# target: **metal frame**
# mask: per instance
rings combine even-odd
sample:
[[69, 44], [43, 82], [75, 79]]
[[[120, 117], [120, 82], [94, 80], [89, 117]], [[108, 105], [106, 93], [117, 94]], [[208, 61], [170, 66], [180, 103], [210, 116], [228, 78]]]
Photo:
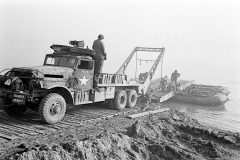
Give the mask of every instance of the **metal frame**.
[[[143, 91], [143, 94], [145, 94], [149, 85], [150, 85], [151, 80], [160, 61], [162, 59], [163, 62], [163, 57], [165, 52], [165, 48], [157, 48], [141, 47], [135, 47], [134, 49], [118, 70], [116, 73], [117, 74], [124, 74], [125, 71], [130, 61], [135, 53], [137, 53], [137, 51], [154, 52], [160, 52], [159, 55], [155, 61], [153, 65], [149, 71], [147, 76], [144, 81], [143, 88], [142, 87]], [[137, 60], [137, 57], [136, 58]]]

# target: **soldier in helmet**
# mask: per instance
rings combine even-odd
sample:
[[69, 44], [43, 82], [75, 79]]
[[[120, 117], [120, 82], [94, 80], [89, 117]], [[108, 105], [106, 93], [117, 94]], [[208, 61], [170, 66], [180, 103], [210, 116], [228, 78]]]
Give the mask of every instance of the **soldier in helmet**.
[[176, 69], [172, 74], [171, 77], [171, 81], [174, 86], [175, 90], [174, 88], [175, 92], [178, 92], [178, 89], [177, 80], [180, 75], [177, 71]]
[[171, 77], [171, 81], [175, 83], [176, 87], [177, 85], [177, 80], [180, 75], [177, 71], [176, 69], [172, 74]]
[[96, 53], [95, 57], [94, 58], [95, 62], [94, 73], [94, 80], [97, 81], [100, 77], [100, 73], [102, 72], [102, 68], [104, 63], [104, 60], [106, 60], [106, 55], [104, 43], [101, 41], [105, 38], [104, 37], [101, 33], [98, 37], [98, 39], [93, 42], [93, 43], [92, 49], [94, 49]]

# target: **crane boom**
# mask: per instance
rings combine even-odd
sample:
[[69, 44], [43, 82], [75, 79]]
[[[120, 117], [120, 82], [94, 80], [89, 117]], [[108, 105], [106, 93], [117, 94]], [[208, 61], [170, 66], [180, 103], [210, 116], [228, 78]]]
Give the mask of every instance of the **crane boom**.
[[162, 50], [165, 50], [165, 48], [157, 48], [141, 47], [135, 47], [134, 49], [128, 57], [121, 66], [116, 73], [117, 74], [124, 74], [125, 70], [133, 56], [137, 51], [141, 51], [154, 52], [165, 52]]
[[165, 50], [165, 48], [157, 48], [141, 47], [135, 47], [134, 49], [118, 70], [116, 73], [117, 74], [124, 74], [125, 71], [130, 61], [134, 55], [137, 51], [156, 52], [160, 52], [159, 55], [155, 61], [153, 65], [149, 71], [146, 78], [145, 79], [143, 83], [139, 89], [139, 92], [142, 92], [144, 94], [146, 93], [148, 86], [149, 86], [156, 69], [160, 61], [164, 54]]
[[124, 62], [121, 67], [120, 67], [116, 73], [117, 74], [124, 74], [125, 70], [133, 56], [136, 52], [138, 47], [135, 47], [134, 49], [128, 57]]
[[157, 51], [153, 51], [156, 52], [160, 52], [159, 56], [158, 56], [153, 65], [149, 71], [146, 78], [145, 78], [142, 89], [140, 90], [144, 93], [142, 94], [145, 94], [149, 86], [151, 81], [156, 69], [157, 69], [158, 65], [160, 61], [163, 57], [164, 56], [165, 48], [159, 48], [159, 50]]

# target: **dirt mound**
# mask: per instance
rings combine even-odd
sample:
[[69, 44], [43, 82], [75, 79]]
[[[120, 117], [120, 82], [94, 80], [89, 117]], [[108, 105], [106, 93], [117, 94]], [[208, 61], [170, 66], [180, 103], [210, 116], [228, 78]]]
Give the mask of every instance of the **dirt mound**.
[[[39, 160], [65, 160], [76, 159], [91, 160], [108, 159], [125, 160], [129, 159], [134, 160], [143, 160], [147, 159], [151, 160], [162, 159], [211, 159], [215, 158], [236, 159], [240, 158], [240, 150], [238, 145], [240, 141], [237, 139], [235, 143], [228, 142], [222, 137], [219, 138], [205, 132], [198, 128], [204, 128], [204, 126], [200, 125], [196, 120], [189, 117], [185, 114], [172, 110], [165, 112], [138, 118], [133, 120], [122, 117], [113, 118], [106, 121], [96, 123], [92, 125], [91, 131], [87, 132], [90, 129], [79, 128], [73, 131], [60, 131], [57, 133], [52, 133], [36, 139], [28, 140], [24, 143], [12, 148], [16, 149], [11, 154], [5, 155], [4, 159], [19, 160], [26, 160], [30, 159]], [[78, 135], [84, 132], [87, 136], [83, 137]], [[99, 128], [103, 129], [99, 134]]]

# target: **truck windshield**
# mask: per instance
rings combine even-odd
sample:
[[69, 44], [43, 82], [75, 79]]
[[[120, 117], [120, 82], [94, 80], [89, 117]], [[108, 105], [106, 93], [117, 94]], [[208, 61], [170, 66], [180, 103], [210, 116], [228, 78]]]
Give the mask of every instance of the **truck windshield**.
[[45, 65], [61, 66], [68, 67], [73, 67], [75, 63], [76, 59], [77, 58], [69, 57], [63, 57], [47, 56], [44, 64]]

